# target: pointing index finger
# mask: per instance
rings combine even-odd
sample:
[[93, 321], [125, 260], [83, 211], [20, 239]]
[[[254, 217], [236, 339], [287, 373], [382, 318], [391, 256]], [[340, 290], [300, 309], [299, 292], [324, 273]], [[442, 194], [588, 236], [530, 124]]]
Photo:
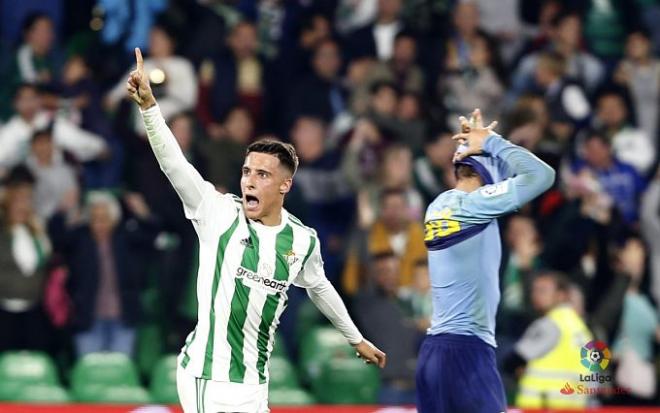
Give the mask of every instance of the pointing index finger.
[[137, 67], [136, 68], [137, 72], [141, 75], [143, 72], [143, 59], [140, 48], [136, 47], [135, 50], [136, 63]]

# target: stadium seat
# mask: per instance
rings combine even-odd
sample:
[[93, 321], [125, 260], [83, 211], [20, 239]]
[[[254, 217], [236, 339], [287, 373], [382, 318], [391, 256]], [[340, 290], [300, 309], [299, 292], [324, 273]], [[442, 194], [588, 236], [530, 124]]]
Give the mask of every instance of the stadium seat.
[[156, 365], [151, 376], [150, 387], [150, 395], [154, 402], [166, 404], [174, 404], [179, 402], [178, 397], [176, 383], [177, 357], [176, 355], [169, 355], [161, 358]]
[[19, 388], [29, 384], [37, 384], [58, 385], [59, 382], [55, 366], [53, 362], [48, 355], [39, 352], [21, 351], [14, 352], [6, 352], [0, 355], [0, 400], [9, 400], [14, 397]]
[[66, 390], [62, 387], [58, 385], [48, 384], [26, 384], [19, 387], [8, 401], [26, 403], [44, 403], [53, 404], [66, 403], [70, 402], [70, 397]]
[[145, 390], [139, 386], [137, 371], [131, 359], [120, 353], [93, 353], [85, 356], [78, 361], [74, 367], [72, 375], [72, 390], [75, 400], [89, 402], [126, 403], [141, 403], [149, 398]]
[[332, 327], [315, 327], [308, 332], [302, 339], [300, 351], [300, 369], [301, 377], [305, 382], [310, 382], [318, 378], [321, 372], [321, 367], [324, 362], [330, 359], [355, 358], [354, 350], [347, 342], [341, 333]]
[[151, 398], [145, 389], [139, 386], [121, 385], [114, 385], [110, 386], [91, 384], [79, 386], [75, 393], [77, 401], [90, 403], [115, 404], [142, 404], [151, 402]]
[[135, 347], [135, 363], [141, 376], [145, 378], [149, 377], [155, 366], [164, 354], [163, 345], [163, 330], [155, 323], [147, 323], [137, 328], [137, 337]]
[[89, 354], [81, 358], [74, 367], [72, 379], [72, 383], [73, 387], [80, 384], [90, 383], [104, 385], [138, 385], [138, 377], [135, 366], [129, 357], [121, 353], [107, 353], [103, 352]]
[[327, 320], [310, 300], [304, 300], [300, 305], [296, 316], [295, 335], [296, 340], [300, 342], [310, 330], [323, 325]]
[[323, 363], [319, 377], [312, 382], [313, 392], [319, 403], [344, 404], [371, 404], [376, 403], [380, 382], [379, 373], [377, 367], [365, 364], [362, 360], [354, 357], [328, 360]]
[[299, 388], [279, 388], [275, 389], [269, 390], [269, 405], [274, 406], [298, 406], [314, 404], [316, 400], [309, 393]]
[[292, 365], [286, 357], [275, 356], [271, 356], [269, 363], [269, 389], [295, 389], [299, 387], [299, 385], [294, 367]]
[[273, 346], [273, 350], [271, 354], [271, 356], [276, 356], [287, 357], [287, 351], [285, 343], [283, 338], [282, 337], [281, 333], [276, 333], [275, 340]]

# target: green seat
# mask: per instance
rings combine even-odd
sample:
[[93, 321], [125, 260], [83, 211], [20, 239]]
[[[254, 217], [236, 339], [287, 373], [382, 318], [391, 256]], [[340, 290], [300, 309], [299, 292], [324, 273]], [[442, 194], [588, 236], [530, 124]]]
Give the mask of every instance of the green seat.
[[66, 390], [62, 387], [58, 385], [48, 384], [26, 384], [17, 389], [17, 390], [9, 400], [14, 402], [29, 403], [44, 403], [53, 404], [66, 403], [70, 402], [70, 397]]
[[83, 356], [74, 366], [72, 377], [72, 387], [74, 388], [81, 384], [117, 385], [138, 385], [138, 376], [135, 366], [129, 357], [121, 353], [114, 353], [102, 352], [100, 353], [93, 353]]
[[21, 351], [3, 353], [0, 357], [0, 400], [9, 400], [13, 398], [18, 389], [28, 384], [44, 384], [57, 385], [59, 382], [56, 371], [55, 365], [48, 355], [39, 352]]
[[304, 337], [301, 343], [300, 350], [300, 370], [302, 379], [308, 382], [315, 380], [321, 374], [321, 367], [326, 360], [341, 358], [355, 358], [355, 351], [347, 342], [341, 333], [332, 327], [317, 327], [310, 330]]
[[286, 346], [282, 337], [281, 333], [276, 333], [272, 351], [271, 356], [288, 357], [287, 353]]
[[137, 330], [137, 336], [135, 348], [135, 363], [142, 377], [148, 377], [155, 367], [156, 363], [160, 360], [163, 355], [163, 335], [160, 327], [154, 323], [150, 323], [139, 326]]
[[134, 402], [139, 403], [148, 398], [146, 391], [139, 386], [137, 371], [132, 361], [125, 355], [121, 353], [92, 353], [81, 358], [75, 365], [73, 370], [71, 387], [76, 400], [90, 402], [106, 402], [110, 403], [119, 402], [130, 403]]
[[307, 335], [310, 330], [320, 326], [327, 325], [327, 320], [313, 303], [309, 300], [306, 300], [301, 303], [296, 316], [295, 334], [295, 338], [299, 343]]
[[143, 404], [151, 402], [151, 398], [145, 389], [139, 386], [129, 385], [115, 385], [109, 386], [93, 384], [79, 386], [76, 390], [76, 397], [77, 401], [90, 403], [113, 404]]
[[272, 406], [293, 406], [310, 405], [315, 403], [315, 399], [307, 392], [299, 388], [280, 388], [269, 390], [269, 404]]
[[313, 393], [320, 403], [343, 404], [371, 404], [376, 403], [380, 382], [379, 373], [377, 367], [366, 364], [358, 358], [340, 358], [325, 361], [322, 367], [321, 373], [317, 379], [312, 382]]
[[160, 359], [156, 365], [151, 376], [150, 389], [150, 394], [154, 402], [166, 404], [175, 404], [179, 402], [176, 383], [177, 359], [177, 355], [168, 355]]
[[299, 387], [295, 369], [289, 361], [289, 360], [283, 357], [271, 356], [269, 363], [269, 389], [294, 389]]

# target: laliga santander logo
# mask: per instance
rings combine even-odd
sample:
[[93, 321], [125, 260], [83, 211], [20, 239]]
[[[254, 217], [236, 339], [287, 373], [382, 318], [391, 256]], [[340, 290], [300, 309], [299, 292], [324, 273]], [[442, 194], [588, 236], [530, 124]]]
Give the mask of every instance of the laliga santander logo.
[[570, 395], [574, 393], [575, 391], [570, 385], [567, 381], [565, 385], [559, 392], [565, 395]]
[[605, 371], [609, 364], [612, 356], [610, 351], [606, 344], [602, 341], [590, 341], [581, 348], [581, 364], [586, 368], [593, 372], [600, 372]]

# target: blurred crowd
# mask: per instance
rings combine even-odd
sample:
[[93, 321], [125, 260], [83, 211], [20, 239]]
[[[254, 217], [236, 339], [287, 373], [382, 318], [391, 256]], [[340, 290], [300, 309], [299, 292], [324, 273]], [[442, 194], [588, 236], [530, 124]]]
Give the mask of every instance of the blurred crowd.
[[[4, 1], [0, 1], [0, 326], [0, 349], [40, 349], [51, 353], [64, 365], [84, 353], [106, 350], [135, 354], [139, 328], [147, 323], [160, 326], [158, 338], [169, 351], [177, 351], [195, 322], [196, 233], [184, 216], [180, 202], [154, 159], [137, 109], [127, 98], [125, 83], [138, 45], [146, 56], [144, 64], [162, 112], [189, 161], [222, 192], [239, 193], [240, 170], [247, 145], [260, 136], [273, 135], [296, 146], [301, 163], [284, 207], [319, 232], [328, 279], [340, 290], [365, 335], [388, 354], [388, 366], [382, 373], [381, 402], [414, 402], [414, 368], [418, 344], [431, 320], [430, 290], [422, 219], [428, 202], [455, 183], [452, 159], [457, 117], [480, 107], [487, 122], [499, 120], [499, 134], [534, 153], [557, 170], [557, 183], [546, 194], [500, 222], [504, 255], [501, 270], [502, 299], [498, 316], [498, 354], [506, 361], [512, 352], [523, 353], [527, 326], [556, 306], [570, 304], [598, 338], [612, 347], [615, 369], [626, 371], [634, 362], [652, 369], [651, 379], [616, 373], [618, 384], [632, 389], [632, 394], [603, 398], [601, 403], [657, 404], [660, 280], [660, 177], [658, 170], [660, 98], [660, 0], [288, 0], [50, 0]], [[294, 333], [306, 295], [294, 288], [281, 327], [288, 350], [295, 354], [297, 344]], [[513, 393], [520, 372], [503, 365], [509, 390]], [[652, 380], [653, 392], [640, 390]]]

